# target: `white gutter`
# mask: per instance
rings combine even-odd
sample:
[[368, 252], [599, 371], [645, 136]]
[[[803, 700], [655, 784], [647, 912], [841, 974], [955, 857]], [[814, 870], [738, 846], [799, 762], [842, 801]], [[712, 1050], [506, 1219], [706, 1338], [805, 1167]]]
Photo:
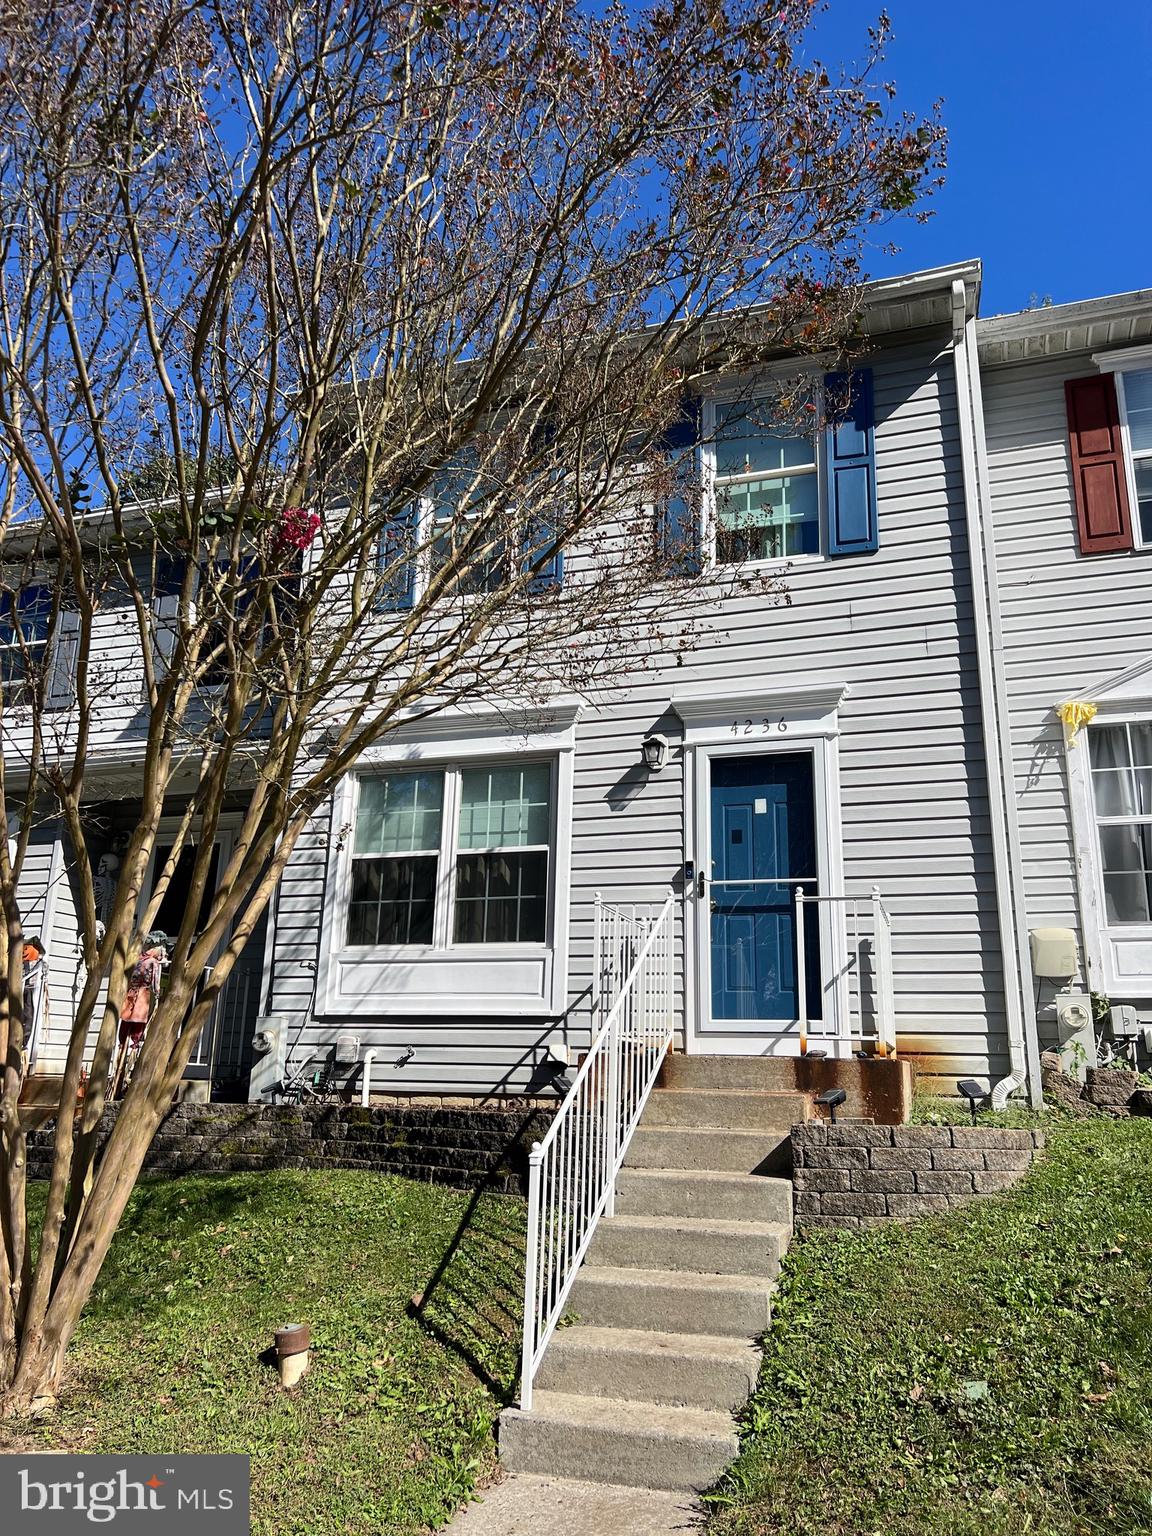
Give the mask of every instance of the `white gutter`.
[[992, 1107], [1000, 1110], [1012, 1093], [1027, 1086], [1031, 1103], [1039, 1105], [1041, 1093], [1035, 1012], [1030, 989], [1023, 882], [1003, 660], [1003, 643], [995, 555], [990, 528], [990, 502], [981, 390], [976, 349], [976, 321], [969, 314], [966, 282], [958, 278], [952, 285], [953, 335], [969, 560], [972, 586], [983, 742], [989, 793], [996, 897], [1011, 1072], [991, 1086]]

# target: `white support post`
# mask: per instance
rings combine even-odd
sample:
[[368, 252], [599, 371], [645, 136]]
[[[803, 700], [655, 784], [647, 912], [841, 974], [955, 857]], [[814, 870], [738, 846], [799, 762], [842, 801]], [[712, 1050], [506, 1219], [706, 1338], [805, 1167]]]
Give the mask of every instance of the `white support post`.
[[607, 1082], [604, 1086], [607, 1127], [607, 1165], [609, 1179], [604, 1210], [605, 1216], [612, 1217], [615, 1213], [615, 1166], [619, 1148], [620, 1126], [620, 1070], [619, 1053], [620, 1011], [614, 1009], [607, 1043]]
[[804, 936], [804, 888], [798, 885], [795, 889], [795, 925], [797, 1008], [800, 1049], [801, 1056], [806, 1054], [808, 1026], [806, 995], [806, 958]]
[[877, 1045], [877, 1053], [884, 1057], [895, 1053], [895, 1037], [893, 983], [890, 929], [879, 886], [874, 885], [871, 890], [873, 921], [873, 960]]
[[539, 1142], [533, 1144], [529, 1157], [529, 1172], [527, 1230], [525, 1261], [520, 1406], [525, 1413], [531, 1411], [537, 1331], [539, 1324], [537, 1316], [537, 1283], [539, 1224], [541, 1201], [542, 1167], [544, 1152]]
[[594, 1038], [600, 1023], [603, 998], [603, 908], [602, 893], [597, 889], [594, 900], [594, 927], [592, 991], [590, 1000], [592, 1023], [592, 1034]]

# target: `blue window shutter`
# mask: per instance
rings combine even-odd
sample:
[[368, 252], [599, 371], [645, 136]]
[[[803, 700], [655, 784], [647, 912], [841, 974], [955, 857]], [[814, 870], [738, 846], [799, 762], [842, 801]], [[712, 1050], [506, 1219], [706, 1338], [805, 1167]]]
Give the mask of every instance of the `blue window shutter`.
[[[530, 571], [543, 554], [552, 546], [560, 531], [548, 514], [539, 514], [531, 519], [526, 534], [523, 555], [523, 570]], [[540, 566], [528, 583], [528, 591], [535, 594], [559, 588], [563, 582], [564, 549], [557, 549]]]
[[825, 395], [829, 411], [826, 432], [828, 551], [833, 557], [874, 552], [879, 548], [875, 463], [872, 373], [870, 369], [825, 375]]
[[382, 611], [393, 612], [410, 609], [414, 605], [415, 589], [415, 548], [417, 535], [418, 505], [414, 502], [399, 511], [385, 526], [380, 537], [379, 554], [381, 571], [392, 571], [382, 585], [377, 604]]
[[[686, 577], [698, 575], [703, 567], [702, 535], [699, 497], [688, 487], [670, 498], [656, 509], [656, 538], [659, 558], [669, 566], [671, 574]], [[683, 401], [678, 415], [663, 432], [660, 447], [670, 457], [678, 474], [685, 465], [692, 472], [700, 438], [701, 420], [701, 402], [697, 396]]]

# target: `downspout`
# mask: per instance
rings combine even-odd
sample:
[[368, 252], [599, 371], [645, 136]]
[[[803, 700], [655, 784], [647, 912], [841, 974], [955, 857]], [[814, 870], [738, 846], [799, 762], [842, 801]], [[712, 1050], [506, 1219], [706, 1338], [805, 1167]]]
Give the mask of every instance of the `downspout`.
[[967, 285], [959, 278], [952, 283], [953, 352], [956, 375], [967, 535], [972, 588], [983, 745], [989, 794], [998, 927], [1004, 978], [1004, 999], [1011, 1071], [991, 1087], [992, 1108], [1001, 1109], [1011, 1094], [1028, 1086], [1032, 1103], [1039, 1103], [1040, 1085], [1036, 1045], [1036, 1027], [1031, 995], [1021, 979], [1028, 974], [1018, 825], [1015, 811], [1013, 766], [1004, 681], [1002, 636], [994, 550], [986, 528], [990, 505], [982, 405], [975, 341], [975, 321], [967, 316]]
[[[976, 338], [976, 318], [968, 319], [966, 346], [971, 374], [971, 394], [975, 433], [977, 481], [988, 537], [983, 546], [991, 622], [993, 689], [996, 701], [1002, 778], [1006, 786], [1005, 805], [1009, 852], [1009, 874], [1014, 909], [1017, 963], [1022, 992], [1025, 1062], [1025, 1083], [1032, 1109], [1043, 1108], [1039, 1037], [1027, 917], [1027, 903], [1018, 806], [1015, 791], [1015, 768], [1012, 750], [1011, 721], [1007, 687], [1001, 601], [999, 587], [981, 379]], [[992, 1094], [995, 1107], [1001, 1107], [1013, 1089], [1005, 1087], [998, 1103], [995, 1087]]]

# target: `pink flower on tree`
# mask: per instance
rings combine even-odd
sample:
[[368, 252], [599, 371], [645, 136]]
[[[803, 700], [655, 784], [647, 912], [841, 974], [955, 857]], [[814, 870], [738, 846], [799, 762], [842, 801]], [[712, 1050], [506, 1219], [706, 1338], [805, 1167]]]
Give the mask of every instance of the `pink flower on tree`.
[[300, 507], [286, 507], [281, 509], [274, 540], [279, 548], [296, 550], [302, 552], [309, 548], [319, 531], [322, 521], [320, 514]]

